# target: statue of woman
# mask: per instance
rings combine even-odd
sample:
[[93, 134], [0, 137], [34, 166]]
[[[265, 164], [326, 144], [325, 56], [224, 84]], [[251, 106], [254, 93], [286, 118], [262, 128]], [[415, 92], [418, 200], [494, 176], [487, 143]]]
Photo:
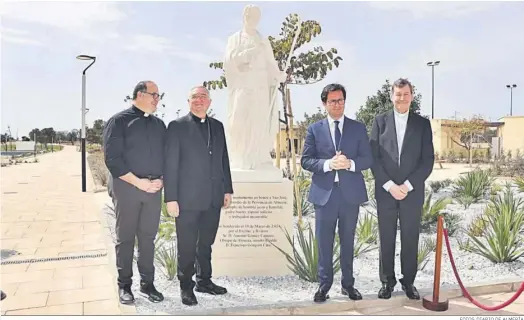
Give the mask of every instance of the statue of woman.
[[226, 130], [231, 169], [244, 170], [275, 170], [270, 153], [279, 130], [278, 107], [274, 94], [281, 82], [285, 82], [287, 77], [286, 73], [280, 70], [276, 62], [271, 45], [268, 39], [262, 36], [256, 29], [261, 17], [260, 9], [253, 5], [247, 5], [244, 10], [243, 29], [235, 33], [228, 38], [227, 46], [223, 65], [227, 82], [228, 96], [227, 125]]

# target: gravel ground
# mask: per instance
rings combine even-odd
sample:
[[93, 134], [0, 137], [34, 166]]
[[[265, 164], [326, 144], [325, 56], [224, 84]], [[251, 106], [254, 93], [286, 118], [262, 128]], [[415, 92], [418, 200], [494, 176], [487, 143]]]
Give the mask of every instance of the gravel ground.
[[[177, 279], [169, 281], [158, 268], [155, 283], [158, 290], [164, 294], [165, 302], [154, 304], [139, 294], [138, 288], [139, 278], [138, 271], [135, 264], [134, 269], [134, 289], [136, 300], [136, 307], [138, 314], [153, 314], [158, 311], [171, 314], [184, 310], [199, 310], [226, 307], [251, 306], [265, 304], [269, 305], [281, 302], [312, 300], [317, 284], [304, 281], [295, 276], [277, 277], [261, 277], [239, 278], [218, 277], [213, 279], [216, 284], [227, 287], [229, 293], [222, 296], [211, 296], [199, 293], [195, 293], [199, 302], [199, 306], [187, 307], [180, 302], [180, 293]], [[460, 250], [457, 238], [467, 239], [462, 233], [458, 232], [450, 240], [455, 260], [461, 279], [465, 283], [492, 281], [506, 279], [512, 277], [524, 277], [524, 258], [512, 263], [495, 264], [483, 257]], [[357, 257], [354, 261], [354, 275], [356, 279], [355, 287], [363, 294], [377, 294], [381, 284], [378, 278], [379, 265], [378, 260], [378, 248]], [[418, 273], [415, 285], [420, 290], [432, 288], [433, 280], [434, 253], [432, 253], [425, 268]], [[482, 212], [486, 203], [478, 203], [465, 210], [461, 206], [453, 204], [447, 207], [447, 211], [462, 214], [462, 226], [466, 226], [473, 217]], [[457, 286], [444, 242], [443, 247], [443, 260], [441, 278], [442, 287]], [[342, 297], [340, 290], [340, 272], [335, 277], [333, 286], [330, 292], [331, 298]], [[396, 269], [397, 279], [401, 278], [400, 267], [400, 231], [397, 235], [396, 260]], [[114, 219], [111, 215], [107, 214], [109, 225], [113, 234]], [[303, 219], [314, 227], [314, 216], [308, 216]], [[421, 242], [427, 237], [435, 238], [434, 232], [421, 235]], [[449, 195], [449, 191], [443, 190], [434, 198]], [[401, 290], [398, 283], [396, 290]], [[111, 209], [105, 208], [108, 214]]]

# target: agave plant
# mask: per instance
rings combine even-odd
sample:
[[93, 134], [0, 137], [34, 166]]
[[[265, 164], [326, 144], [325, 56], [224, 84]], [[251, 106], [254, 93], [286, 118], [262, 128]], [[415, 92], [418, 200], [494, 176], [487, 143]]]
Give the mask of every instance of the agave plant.
[[176, 243], [173, 241], [164, 241], [155, 251], [155, 260], [159, 265], [161, 270], [168, 279], [169, 280], [173, 280], [177, 274], [177, 254]]
[[489, 209], [485, 209], [487, 210], [482, 214], [477, 215], [471, 222], [467, 228], [467, 232], [471, 235], [478, 237], [481, 237], [484, 233], [486, 229], [487, 225], [486, 224], [486, 220], [485, 216], [489, 214]]
[[367, 182], [366, 185], [368, 197], [369, 200], [368, 201], [366, 204], [368, 205], [376, 211], [377, 209], [377, 203], [375, 197], [375, 186], [373, 182]]
[[359, 219], [359, 221], [356, 230], [356, 234], [357, 240], [363, 243], [372, 244], [376, 244], [378, 240], [378, 225], [377, 218], [371, 214], [366, 214], [363, 218]]
[[314, 208], [311, 203], [307, 200], [311, 181], [310, 177], [302, 171], [297, 176], [294, 181], [295, 187], [298, 192], [298, 198], [296, 192], [294, 192], [293, 211], [293, 216], [298, 216], [299, 209], [300, 207], [302, 216], [307, 216], [314, 212]]
[[465, 175], [460, 177], [456, 182], [454, 192], [455, 197], [459, 198], [459, 197], [463, 198], [467, 197], [471, 198], [473, 202], [477, 202], [484, 197], [494, 182], [494, 178], [488, 170], [477, 170], [469, 172]]
[[417, 258], [418, 270], [423, 270], [426, 266], [429, 261], [430, 255], [435, 251], [436, 247], [436, 242], [434, 239], [430, 238], [425, 238], [423, 242], [419, 245], [419, 248]]
[[377, 248], [378, 238], [378, 224], [377, 217], [370, 213], [363, 216], [363, 218], [359, 220], [356, 230], [356, 242], [355, 240], [353, 255], [355, 258], [361, 255], [371, 251]]
[[[297, 235], [298, 249], [295, 243], [295, 237], [291, 237], [288, 231], [281, 228], [285, 234], [287, 240], [292, 249], [292, 255], [277, 246], [272, 242], [268, 242], [272, 245], [284, 255], [289, 263], [288, 268], [301, 279], [310, 282], [319, 282], [318, 275], [318, 266], [319, 254], [317, 241], [310, 224], [309, 223], [307, 228], [303, 228], [297, 227]], [[339, 242], [337, 239], [334, 243], [333, 254], [333, 272], [337, 273], [340, 269]], [[304, 234], [305, 229], [307, 229], [308, 235]]]
[[461, 227], [461, 223], [462, 217], [460, 214], [452, 213], [446, 213], [444, 214], [443, 214], [445, 219], [446, 227], [450, 236], [454, 235]]
[[457, 203], [461, 205], [464, 209], [468, 209], [475, 201], [476, 200], [472, 197], [468, 195], [463, 194], [458, 196], [454, 199]]
[[432, 191], [434, 192], [438, 192], [442, 189], [447, 187], [451, 185], [452, 181], [451, 179], [447, 179], [443, 180], [438, 180], [429, 182], [429, 185]]
[[512, 262], [524, 256], [524, 243], [522, 235], [524, 231], [524, 201], [515, 197], [509, 186], [503, 193], [491, 201], [485, 214], [486, 228], [481, 238], [468, 231], [468, 235], [472, 241], [471, 246], [471, 251], [485, 257], [494, 263]]
[[432, 225], [437, 222], [437, 218], [446, 207], [446, 206], [452, 202], [450, 198], [441, 198], [437, 200], [432, 203], [433, 192], [430, 190], [426, 190], [426, 196], [425, 201], [423, 207], [421, 221], [421, 229], [427, 229]]
[[514, 181], [517, 186], [519, 190], [519, 192], [524, 192], [524, 176], [519, 176], [514, 178]]

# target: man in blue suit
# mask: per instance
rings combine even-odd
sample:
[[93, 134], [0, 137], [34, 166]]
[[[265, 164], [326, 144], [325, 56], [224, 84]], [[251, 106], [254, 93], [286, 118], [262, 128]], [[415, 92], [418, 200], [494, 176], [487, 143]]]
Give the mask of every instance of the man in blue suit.
[[346, 93], [345, 88], [339, 84], [328, 84], [321, 93], [321, 100], [327, 111], [328, 117], [309, 126], [307, 132], [301, 162], [303, 169], [313, 173], [309, 196], [308, 200], [315, 205], [315, 231], [319, 249], [319, 270], [320, 286], [314, 296], [314, 302], [325, 302], [329, 297], [328, 293], [333, 283], [333, 252], [335, 233], [337, 222], [340, 241], [340, 259], [342, 275], [341, 284], [342, 288], [341, 292], [353, 300], [361, 300], [362, 296], [354, 286], [353, 267], [354, 240], [360, 205], [368, 201], [366, 186], [361, 172], [371, 167], [373, 159], [366, 128], [362, 123], [350, 119], [344, 116]]

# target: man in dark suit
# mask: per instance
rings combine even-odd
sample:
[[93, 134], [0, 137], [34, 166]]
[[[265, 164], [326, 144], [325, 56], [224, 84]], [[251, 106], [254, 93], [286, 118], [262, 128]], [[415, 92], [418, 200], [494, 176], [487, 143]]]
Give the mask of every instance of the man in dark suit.
[[308, 200], [315, 205], [315, 232], [319, 248], [319, 270], [320, 286], [314, 297], [314, 302], [323, 302], [330, 297], [327, 294], [332, 286], [333, 278], [333, 247], [337, 222], [341, 246], [340, 259], [342, 274], [341, 285], [343, 294], [354, 300], [359, 300], [363, 298], [354, 286], [353, 267], [354, 240], [360, 205], [368, 200], [366, 186], [361, 172], [371, 167], [373, 159], [365, 126], [361, 123], [350, 119], [344, 116], [346, 93], [345, 88], [339, 84], [328, 84], [321, 93], [321, 100], [327, 111], [328, 117], [313, 124], [308, 127], [301, 160], [301, 164], [304, 169], [313, 173], [309, 196]]
[[[180, 282], [182, 304], [196, 305], [197, 301], [193, 290], [214, 295], [225, 294], [227, 290], [211, 282], [212, 271], [211, 258], [212, 248], [219, 225], [220, 216], [222, 207], [226, 208], [230, 205], [233, 192], [229, 160], [223, 124], [219, 121], [206, 115], [211, 102], [209, 91], [204, 87], [200, 86], [192, 89], [189, 96], [190, 114], [173, 121], [168, 125], [166, 148], [166, 164], [164, 176], [165, 200], [169, 214], [176, 217], [176, 225], [178, 256], [178, 266], [177, 275]], [[196, 269], [196, 287], [192, 279]]]
[[136, 237], [138, 244], [138, 254], [137, 264], [140, 275], [140, 292], [146, 295], [151, 302], [160, 302], [164, 300], [163, 294], [157, 291], [153, 283], [155, 275], [154, 258], [155, 247], [154, 241], [157, 234], [160, 220], [162, 188], [163, 184], [164, 156], [166, 127], [163, 121], [155, 116], [157, 106], [163, 95], [159, 93], [158, 87], [153, 81], [140, 81], [133, 90], [133, 106], [114, 114], [107, 122], [103, 132], [104, 159], [111, 176], [110, 186], [116, 217], [115, 227], [116, 239], [116, 262], [118, 273], [119, 300], [123, 304], [132, 304], [135, 300], [131, 289], [133, 273], [133, 257]]
[[418, 265], [417, 260], [421, 214], [424, 202], [425, 188], [425, 182], [433, 170], [434, 162], [434, 150], [432, 138], [432, 129], [429, 120], [410, 111], [410, 107], [413, 97], [413, 91], [411, 83], [405, 79], [398, 79], [393, 84], [391, 98], [394, 106], [393, 110], [377, 116], [373, 124], [370, 143], [373, 151], [374, 161], [372, 169], [375, 179], [375, 195], [377, 204], [380, 244], [380, 279], [383, 285], [377, 296], [382, 299], [389, 299], [397, 282], [395, 276], [394, 264], [397, 227], [397, 220], [400, 220], [401, 244], [401, 270], [404, 278], [400, 279], [403, 290], [410, 299], [420, 299], [419, 293], [414, 285]]

